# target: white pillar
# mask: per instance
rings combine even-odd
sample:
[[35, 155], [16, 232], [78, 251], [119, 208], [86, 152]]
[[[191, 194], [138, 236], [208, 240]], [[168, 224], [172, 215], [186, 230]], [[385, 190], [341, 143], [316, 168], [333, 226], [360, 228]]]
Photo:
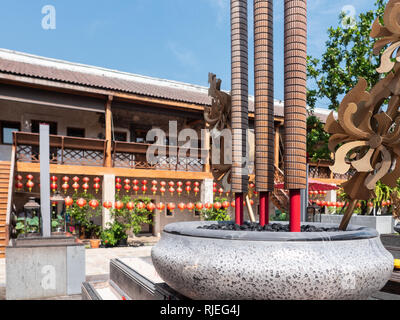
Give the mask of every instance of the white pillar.
[[211, 203], [213, 203], [213, 179], [204, 179], [201, 185], [201, 202], [204, 204], [208, 202]]
[[[115, 199], [115, 175], [104, 175], [103, 178], [102, 192], [102, 196], [103, 202], [106, 201], [111, 201], [114, 205]], [[107, 228], [107, 224], [112, 222], [112, 218], [110, 212], [110, 210], [103, 207], [102, 210], [102, 224], [103, 228]]]
[[[325, 201], [330, 202], [336, 202], [337, 199], [336, 194], [336, 190], [329, 190], [331, 191], [327, 191], [327, 195], [326, 196]], [[326, 213], [328, 213], [328, 209], [326, 209]]]
[[50, 199], [50, 165], [49, 161], [50, 157], [49, 129], [49, 125], [45, 124], [40, 124], [40, 164], [40, 187], [41, 209], [42, 237], [51, 237], [51, 222]]

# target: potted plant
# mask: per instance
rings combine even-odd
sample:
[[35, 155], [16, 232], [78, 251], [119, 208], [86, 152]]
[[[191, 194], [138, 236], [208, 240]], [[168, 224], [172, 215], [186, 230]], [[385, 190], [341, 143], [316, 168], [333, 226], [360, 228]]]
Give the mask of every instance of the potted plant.
[[91, 248], [99, 248], [101, 241], [100, 237], [102, 230], [101, 226], [97, 225], [96, 225], [93, 223], [90, 228], [90, 244]]

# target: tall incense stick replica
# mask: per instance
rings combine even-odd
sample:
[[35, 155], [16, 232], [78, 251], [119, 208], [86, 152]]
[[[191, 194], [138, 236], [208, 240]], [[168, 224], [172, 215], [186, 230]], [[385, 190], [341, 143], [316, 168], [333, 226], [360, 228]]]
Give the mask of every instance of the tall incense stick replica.
[[306, 189], [306, 173], [307, 169], [306, 162], [306, 104], [307, 50], [307, 4], [306, 0], [285, 0], [284, 5], [284, 110], [285, 131], [284, 146], [284, 157], [285, 189], [289, 189], [290, 205], [290, 230], [293, 232], [299, 232], [300, 228], [301, 206], [300, 189]]
[[[380, 24], [379, 18], [373, 23], [371, 34], [372, 38], [378, 39], [374, 47], [374, 54], [378, 54], [386, 45], [391, 44], [382, 54], [380, 67], [376, 70], [379, 74], [388, 73], [385, 77], [378, 82], [369, 92], [366, 91], [368, 84], [366, 80], [361, 77], [355, 87], [345, 96], [338, 109], [338, 119], [334, 118], [333, 112], [329, 115], [324, 129], [332, 135], [329, 141], [329, 149], [335, 153], [335, 162], [331, 169], [335, 173], [344, 174], [352, 167], [356, 172], [351, 179], [342, 185], [350, 201], [340, 225], [340, 230], [346, 230], [356, 204], [358, 200], [368, 200], [375, 196], [374, 190], [376, 183], [380, 180], [385, 184], [394, 188], [400, 175], [400, 114], [398, 109], [400, 102], [400, 57], [398, 49], [400, 45], [400, 26], [399, 22], [400, 10], [400, 0], [390, 0], [386, 7], [383, 18], [384, 25]], [[396, 59], [392, 59], [394, 51], [397, 51]], [[386, 112], [384, 110], [386, 101], [389, 101]], [[336, 151], [337, 145], [342, 144]]]

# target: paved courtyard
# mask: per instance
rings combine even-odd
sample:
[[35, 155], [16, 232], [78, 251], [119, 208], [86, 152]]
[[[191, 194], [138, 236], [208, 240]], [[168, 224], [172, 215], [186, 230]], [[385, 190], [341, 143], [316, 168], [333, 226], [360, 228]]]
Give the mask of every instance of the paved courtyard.
[[[109, 271], [109, 264], [111, 259], [129, 257], [141, 257], [150, 256], [152, 246], [147, 245], [140, 247], [128, 247], [112, 248], [86, 249], [86, 272], [87, 280], [93, 280], [108, 279]], [[6, 274], [6, 259], [0, 259], [0, 300], [5, 300]], [[71, 297], [62, 297], [58, 299], [80, 299], [80, 296], [73, 296]]]

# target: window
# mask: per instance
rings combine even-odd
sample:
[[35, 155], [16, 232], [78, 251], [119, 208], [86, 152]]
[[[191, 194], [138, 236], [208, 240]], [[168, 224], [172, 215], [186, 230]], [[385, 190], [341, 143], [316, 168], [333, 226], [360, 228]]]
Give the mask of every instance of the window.
[[16, 131], [20, 131], [20, 123], [18, 122], [2, 122], [0, 123], [1, 129], [1, 143], [11, 145], [13, 142], [13, 137], [12, 132]]
[[151, 126], [147, 126], [143, 125], [141, 126], [132, 124], [130, 127], [131, 137], [131, 142], [141, 143], [145, 143], [147, 142], [146, 138], [147, 134], [151, 129]]
[[114, 131], [114, 140], [116, 141], [127, 142], [127, 132], [121, 131]]
[[67, 136], [76, 137], [84, 138], [85, 136], [85, 129], [81, 128], [74, 128], [68, 127], [67, 130]]

